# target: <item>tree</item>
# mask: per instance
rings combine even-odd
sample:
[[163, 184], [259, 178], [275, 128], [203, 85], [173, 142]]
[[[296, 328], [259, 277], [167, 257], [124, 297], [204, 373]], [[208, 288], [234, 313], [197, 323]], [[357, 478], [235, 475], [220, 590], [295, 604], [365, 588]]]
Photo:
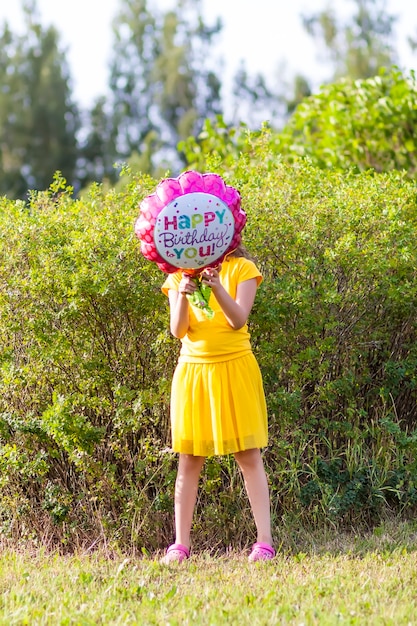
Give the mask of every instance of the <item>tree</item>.
[[77, 145], [76, 134], [79, 127], [78, 110], [71, 98], [70, 75], [64, 52], [60, 51], [57, 31], [52, 27], [44, 28], [40, 25], [35, 0], [28, 0], [23, 4], [26, 32], [23, 36], [14, 35], [6, 22], [0, 34], [0, 83], [2, 87], [0, 94], [0, 193], [14, 198], [26, 196], [28, 189], [46, 189], [51, 182], [55, 171], [60, 170], [69, 181], [74, 178], [77, 155]]
[[150, 141], [154, 149], [151, 168], [175, 164], [179, 167], [177, 145], [180, 140], [198, 132], [205, 118], [213, 117], [221, 112], [220, 93], [221, 84], [214, 68], [210, 67], [208, 51], [213, 38], [220, 30], [221, 26], [219, 22], [212, 26], [204, 25], [201, 14], [200, 0], [180, 0], [172, 10], [162, 12], [156, 8], [149, 11], [147, 0], [122, 0], [120, 11], [114, 22], [114, 35], [115, 39], [110, 79], [112, 120], [116, 138], [116, 152], [119, 158], [128, 158], [132, 153], [146, 151]]
[[306, 77], [298, 73], [293, 80], [293, 96], [286, 99], [287, 114], [290, 115], [294, 112], [296, 108], [304, 99], [312, 94], [311, 87]]
[[108, 99], [104, 96], [97, 98], [90, 110], [83, 113], [82, 117], [85, 134], [80, 138], [79, 158], [77, 166], [77, 175], [81, 188], [83, 188], [93, 181], [102, 181], [106, 179], [111, 182], [115, 182], [116, 178], [115, 164], [116, 152], [116, 128], [113, 126], [111, 116], [108, 111]]
[[233, 123], [236, 124], [243, 120], [249, 127], [254, 128], [258, 127], [264, 122], [272, 123], [278, 117], [282, 117], [284, 98], [269, 86], [264, 75], [259, 73], [252, 76], [248, 72], [244, 63], [242, 62], [234, 77], [233, 84]]
[[333, 75], [330, 79], [337, 79], [344, 76], [348, 76], [354, 79], [361, 78], [366, 78], [376, 75], [381, 67], [390, 67], [397, 63], [397, 55], [392, 43], [393, 27], [397, 18], [389, 14], [386, 0], [352, 0], [355, 7], [355, 13], [345, 22], [337, 15], [333, 6], [329, 5], [326, 9], [314, 14], [306, 15], [302, 18], [305, 30], [323, 46], [326, 56], [331, 62], [333, 66]]

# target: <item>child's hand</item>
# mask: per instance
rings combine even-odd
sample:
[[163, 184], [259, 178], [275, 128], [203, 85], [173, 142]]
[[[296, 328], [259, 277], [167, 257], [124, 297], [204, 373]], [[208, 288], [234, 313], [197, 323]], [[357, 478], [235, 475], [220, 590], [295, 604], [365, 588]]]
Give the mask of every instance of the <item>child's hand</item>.
[[184, 273], [183, 273], [181, 281], [180, 281], [178, 290], [180, 294], [190, 295], [196, 291], [197, 287], [197, 285], [195, 281], [191, 276]]
[[214, 290], [221, 285], [220, 281], [220, 277], [221, 265], [214, 268], [207, 268], [202, 274], [202, 282], [206, 285], [210, 287]]

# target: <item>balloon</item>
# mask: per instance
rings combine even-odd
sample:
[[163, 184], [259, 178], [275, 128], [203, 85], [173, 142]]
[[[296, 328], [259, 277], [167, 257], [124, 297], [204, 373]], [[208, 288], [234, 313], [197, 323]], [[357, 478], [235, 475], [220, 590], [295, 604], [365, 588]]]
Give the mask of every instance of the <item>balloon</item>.
[[176, 178], [163, 179], [158, 185], [154, 193], [144, 198], [140, 205], [140, 213], [135, 224], [135, 233], [141, 243], [141, 252], [145, 258], [156, 263], [160, 269], [166, 273], [171, 273], [180, 269], [196, 275], [205, 268], [218, 265], [228, 253], [235, 249], [240, 244], [242, 231], [246, 222], [246, 213], [241, 209], [239, 192], [235, 188], [226, 185], [219, 175], [211, 173], [201, 174], [195, 171], [186, 171]]

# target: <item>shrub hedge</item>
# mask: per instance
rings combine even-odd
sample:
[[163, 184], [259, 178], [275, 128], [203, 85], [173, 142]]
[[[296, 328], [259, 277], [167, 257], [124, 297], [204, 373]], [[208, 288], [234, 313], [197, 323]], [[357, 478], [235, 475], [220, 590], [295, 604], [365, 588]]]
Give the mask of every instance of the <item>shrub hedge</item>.
[[[153, 190], [158, 181], [131, 174], [123, 190], [107, 190], [96, 184], [84, 198], [76, 200], [58, 173], [49, 191], [32, 193], [27, 203], [0, 199], [1, 249], [0, 278], [0, 531], [13, 540], [29, 539], [68, 549], [104, 543], [137, 550], [162, 548], [172, 537], [172, 516], [176, 458], [169, 450], [169, 383], [178, 353], [178, 342], [168, 335], [168, 305], [160, 290], [164, 274], [142, 258], [132, 231], [140, 200]], [[265, 278], [260, 288], [250, 322], [253, 346], [263, 373], [270, 423], [270, 443], [264, 454], [270, 480], [275, 533], [288, 522], [343, 525], [373, 523], [392, 510], [407, 515], [415, 510], [417, 495], [417, 434], [415, 426], [417, 346], [416, 335], [417, 185], [399, 172], [385, 174], [324, 171], [303, 160], [286, 165], [270, 150], [268, 137], [248, 138], [246, 148], [227, 171], [214, 159], [206, 165], [240, 190], [248, 217], [244, 242], [257, 259]], [[192, 534], [201, 547], [244, 545], [253, 538], [253, 524], [240, 477], [232, 458], [207, 459]]]

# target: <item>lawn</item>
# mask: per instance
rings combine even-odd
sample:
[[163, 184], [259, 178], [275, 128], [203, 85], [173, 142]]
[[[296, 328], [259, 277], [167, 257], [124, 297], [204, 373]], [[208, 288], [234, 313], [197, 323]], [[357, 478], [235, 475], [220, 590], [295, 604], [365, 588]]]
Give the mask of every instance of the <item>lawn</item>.
[[308, 547], [304, 537], [303, 551], [294, 551], [282, 546], [274, 560], [268, 563], [249, 564], [245, 554], [233, 552], [217, 556], [206, 553], [195, 554], [189, 561], [180, 565], [164, 566], [159, 563], [158, 554], [135, 557], [107, 553], [104, 549], [92, 554], [84, 553], [67, 556], [46, 553], [41, 550], [4, 548], [0, 560], [0, 625], [7, 625], [151, 625], [213, 625], [222, 624], [244, 626], [287, 624], [297, 626], [347, 624], [364, 626], [373, 625], [391, 625], [396, 626], [417, 624], [417, 571], [416, 554], [417, 540], [414, 525], [401, 525], [374, 529], [366, 535], [353, 534], [322, 538], [311, 535]]

